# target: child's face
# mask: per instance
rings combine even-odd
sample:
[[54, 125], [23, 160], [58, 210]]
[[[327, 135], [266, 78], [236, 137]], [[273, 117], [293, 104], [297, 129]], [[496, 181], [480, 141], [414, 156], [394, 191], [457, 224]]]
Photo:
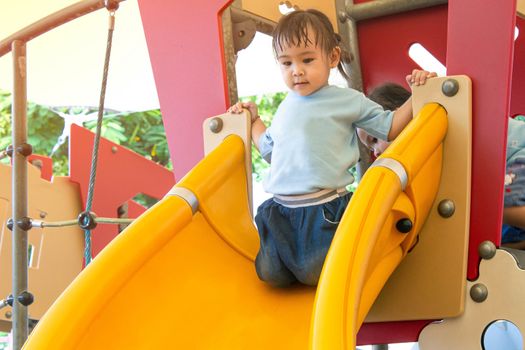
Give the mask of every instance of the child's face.
[[373, 152], [375, 157], [379, 157], [388, 147], [390, 143], [379, 139], [372, 136], [362, 129], [357, 128], [357, 133], [359, 138], [364, 145]]
[[[277, 57], [283, 79], [289, 89], [302, 96], [308, 96], [328, 84], [328, 80], [331, 68], [337, 67], [340, 57], [340, 49], [336, 48], [329, 54], [326, 53], [318, 46], [313, 47], [311, 43], [310, 46], [283, 46], [282, 50], [278, 50]], [[309, 36], [310, 42], [315, 42], [313, 39]], [[310, 29], [309, 33], [313, 32]]]

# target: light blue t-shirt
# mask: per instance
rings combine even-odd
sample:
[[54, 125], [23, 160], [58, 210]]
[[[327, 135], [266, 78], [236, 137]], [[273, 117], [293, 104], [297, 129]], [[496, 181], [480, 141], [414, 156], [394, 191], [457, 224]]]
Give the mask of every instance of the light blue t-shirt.
[[525, 158], [525, 122], [520, 120], [516, 120], [512, 118], [509, 118], [508, 128], [507, 145], [507, 154], [506, 156], [507, 164], [509, 164], [519, 157]]
[[263, 158], [271, 164], [270, 171], [264, 182], [264, 189], [271, 194], [291, 195], [312, 193], [324, 189], [337, 189], [348, 185], [355, 180], [348, 170], [358, 162], [359, 154], [356, 127], [361, 128], [379, 139], [386, 140], [391, 127], [393, 111], [384, 111], [381, 106], [368, 99], [361, 93], [352, 89], [327, 86], [308, 96], [301, 96], [291, 91], [280, 105], [274, 117], [272, 124], [259, 139], [259, 149]]

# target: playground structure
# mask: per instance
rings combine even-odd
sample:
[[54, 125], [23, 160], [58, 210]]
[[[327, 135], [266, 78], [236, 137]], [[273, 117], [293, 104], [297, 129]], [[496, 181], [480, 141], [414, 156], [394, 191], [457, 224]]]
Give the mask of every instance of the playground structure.
[[[447, 79], [437, 79], [415, 93], [415, 111], [424, 110], [423, 103], [438, 102], [448, 111], [448, 125], [443, 147], [442, 177], [435, 180], [440, 186], [420, 186], [418, 190], [402, 189], [393, 176], [387, 201], [381, 200], [383, 219], [391, 223], [388, 210], [406, 215], [417, 225], [404, 244], [392, 239], [397, 258], [381, 265], [384, 249], [368, 250], [377, 239], [378, 227], [351, 235], [343, 221], [327, 259], [315, 303], [313, 289], [272, 290], [257, 280], [250, 265], [257, 248], [257, 239], [249, 215], [244, 152], [246, 142], [230, 137], [189, 173], [202, 154], [201, 127], [204, 118], [221, 113], [235, 97], [232, 57], [235, 51], [235, 18], [251, 19], [261, 31], [277, 19], [276, 7], [254, 1], [233, 2], [231, 12], [224, 1], [172, 4], [173, 12], [152, 1], [139, 1], [168, 135], [174, 135], [171, 147], [176, 177], [181, 179], [167, 197], [124, 232], [80, 276], [49, 312], [26, 346], [39, 349], [52, 340], [53, 348], [122, 347], [118, 334], [129, 334], [129, 326], [136, 325], [145, 332], [127, 340], [130, 344], [162, 348], [165, 344], [198, 344], [198, 348], [241, 348], [258, 344], [262, 348], [290, 341], [288, 348], [305, 348], [311, 338], [314, 348], [351, 348], [361, 321], [366, 320], [357, 336], [358, 343], [376, 344], [419, 340], [421, 348], [476, 348], [486, 326], [497, 319], [509, 319], [520, 327], [523, 323], [517, 297], [523, 273], [513, 257], [520, 258], [520, 252], [499, 250], [500, 236], [506, 117], [523, 111], [523, 86], [519, 84], [524, 52], [523, 38], [513, 42], [514, 22], [520, 27], [524, 21], [515, 17], [516, 4], [511, 1], [494, 4], [454, 0], [445, 4], [371, 20], [362, 13], [380, 8], [387, 12], [404, 1], [384, 2], [312, 4], [296, 1], [300, 7], [322, 7], [348, 40], [358, 20], [359, 48], [364, 90], [384, 80], [400, 80], [411, 65], [400, 41], [421, 42], [443, 59], [445, 49], [448, 74], [466, 74], [472, 81], [472, 93], [468, 77], [450, 77], [460, 86], [457, 94], [443, 97], [442, 87]], [[405, 155], [403, 144], [414, 139], [408, 130], [382, 158], [400, 161], [411, 185], [420, 170], [410, 162], [419, 163], [430, 154]], [[354, 246], [361, 255], [347, 257], [345, 261], [373, 262], [385, 267], [380, 278], [359, 264], [349, 264], [350, 270], [341, 268], [341, 251]], [[182, 21], [196, 6], [200, 6], [203, 26], [194, 37], [188, 37]], [[210, 53], [197, 59], [189, 52], [164, 53], [167, 39], [196, 49], [205, 43]], [[437, 191], [427, 195], [428, 217], [414, 248], [415, 234], [425, 221], [406, 208], [420, 208], [416, 193]], [[439, 203], [451, 198], [457, 209], [449, 220], [438, 214]], [[409, 249], [413, 248], [386, 285], [373, 308], [367, 312], [386, 279]], [[363, 195], [379, 181], [364, 179], [355, 198], [370, 197]], [[172, 86], [174, 81], [206, 81], [206, 91], [200, 86]], [[387, 29], [402, 22], [405, 28], [418, 28], [417, 32], [403, 33]], [[188, 105], [192, 97], [210, 93], [207, 103]], [[489, 308], [494, 299], [512, 300], [512, 311], [507, 304]], [[160, 300], [157, 307], [149, 296], [160, 291], [168, 301]], [[497, 282], [503, 271], [512, 271], [514, 278]], [[383, 56], [376, 53], [378, 45], [392, 63], [386, 68]], [[379, 171], [392, 176], [383, 166], [375, 166], [369, 177]], [[368, 206], [354, 199], [352, 212]], [[472, 160], [470, 156], [470, 119], [472, 114]], [[426, 182], [432, 172], [420, 165]], [[183, 121], [188, 131], [174, 133]], [[198, 310], [191, 300], [205, 301]], [[488, 19], [502, 25], [487, 28]], [[355, 275], [362, 282], [367, 279], [371, 284], [355, 284]], [[422, 113], [414, 122], [428, 118], [429, 113]], [[438, 134], [430, 134], [438, 139], [432, 151], [442, 142]], [[297, 326], [297, 333], [289, 331], [290, 323]], [[462, 324], [453, 332], [448, 324]], [[231, 36], [221, 35], [218, 24]], [[160, 280], [157, 290], [147, 288]], [[359, 305], [359, 313], [346, 312]], [[423, 36], [433, 34], [427, 45]], [[449, 105], [449, 100], [459, 101], [456, 107]], [[420, 1], [420, 7], [428, 6], [429, 1]], [[353, 288], [336, 287], [338, 282]], [[468, 50], [462, 49], [466, 42], [471, 44]], [[445, 318], [442, 324], [429, 323]], [[331, 296], [334, 291], [347, 294]], [[124, 319], [112, 318], [125, 313]], [[370, 237], [360, 241], [352, 237]], [[440, 278], [452, 284], [440, 284]], [[422, 268], [417, 275], [414, 265]], [[313, 331], [309, 336], [310, 317]], [[192, 79], [182, 79], [191, 72]], [[388, 32], [397, 38], [386, 38]], [[328, 327], [333, 333], [323, 333]]]

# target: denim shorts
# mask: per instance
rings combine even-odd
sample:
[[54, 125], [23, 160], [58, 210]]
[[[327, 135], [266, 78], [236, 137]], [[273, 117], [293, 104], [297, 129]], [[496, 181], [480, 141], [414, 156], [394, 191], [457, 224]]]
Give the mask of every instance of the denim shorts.
[[525, 241], [525, 231], [519, 228], [512, 226], [504, 224], [503, 226], [502, 233], [502, 239], [501, 243], [511, 243], [516, 242]]
[[352, 193], [346, 193], [326, 203], [314, 205], [295, 207], [286, 206], [276, 202], [273, 198], [267, 200], [259, 206], [255, 219], [260, 238], [260, 248], [255, 263], [257, 273], [260, 279], [274, 286], [284, 287], [296, 282], [314, 286], [317, 285], [323, 264], [339, 222], [350, 200]]
[[506, 207], [525, 206], [525, 158], [520, 157], [513, 162], [507, 165], [506, 172], [505, 182], [504, 201], [504, 206]]

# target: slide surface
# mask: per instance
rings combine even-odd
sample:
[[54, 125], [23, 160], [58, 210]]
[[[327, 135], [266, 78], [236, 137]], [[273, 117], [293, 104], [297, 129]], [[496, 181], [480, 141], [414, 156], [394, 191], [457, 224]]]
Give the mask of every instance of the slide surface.
[[[435, 104], [429, 106], [418, 124], [410, 128], [392, 146], [388, 155], [405, 167], [408, 184], [405, 194], [403, 182], [388, 167], [378, 166], [364, 178], [350, 205], [355, 214], [345, 213], [329, 253], [318, 289], [302, 286], [285, 289], [272, 288], [257, 279], [253, 263], [258, 247], [258, 237], [249, 212], [244, 165], [244, 145], [240, 137], [230, 136], [180, 181], [164, 199], [151, 208], [109, 244], [75, 280], [42, 318], [25, 345], [25, 349], [305, 349], [354, 349], [357, 332], [366, 314], [388, 277], [411, 247], [432, 203], [434, 190], [423, 191], [423, 199], [416, 195], [410, 184], [421, 168], [435, 167], [441, 160], [441, 142], [446, 130], [446, 116], [442, 108]], [[398, 219], [411, 219], [414, 229], [407, 234], [400, 234], [395, 228]], [[415, 139], [422, 147], [414, 147], [404, 139]], [[435, 133], [437, 124], [443, 130], [438, 136], [428, 136]], [[365, 218], [356, 226], [355, 215]], [[198, 202], [198, 210], [192, 207], [195, 198]], [[431, 160], [430, 165], [424, 165], [427, 159]], [[189, 196], [174, 195], [186, 192]]]
[[311, 312], [316, 288], [300, 287], [285, 290], [272, 288], [257, 279], [253, 261], [258, 248], [258, 237], [249, 212], [244, 167], [244, 147], [241, 139], [231, 136], [181, 181], [177, 186], [191, 189], [199, 198], [199, 211], [192, 215], [191, 207], [180, 197], [168, 195], [137, 220], [103, 250], [64, 293], [43, 318], [25, 345], [26, 349], [268, 349], [274, 348], [303, 349], [308, 347]]

